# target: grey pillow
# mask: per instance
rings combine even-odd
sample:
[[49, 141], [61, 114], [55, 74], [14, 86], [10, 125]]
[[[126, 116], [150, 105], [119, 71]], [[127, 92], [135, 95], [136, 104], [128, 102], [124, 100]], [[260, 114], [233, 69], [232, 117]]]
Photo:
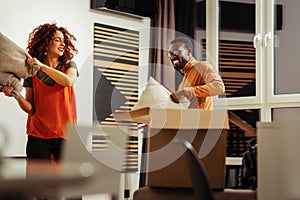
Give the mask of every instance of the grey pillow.
[[36, 66], [30, 67], [26, 62], [27, 58], [31, 56], [23, 49], [16, 44], [3, 34], [0, 31], [0, 90], [4, 86], [10, 86], [14, 88], [12, 95], [16, 98], [19, 96], [22, 89], [22, 86], [20, 80], [21, 78], [25, 79], [30, 77], [36, 74], [40, 67]]

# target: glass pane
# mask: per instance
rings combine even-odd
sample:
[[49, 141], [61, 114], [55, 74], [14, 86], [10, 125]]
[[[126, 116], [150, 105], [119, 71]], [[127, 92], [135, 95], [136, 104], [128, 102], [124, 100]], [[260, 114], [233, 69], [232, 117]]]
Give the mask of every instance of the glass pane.
[[[244, 110], [228, 110], [230, 130], [228, 130], [226, 154], [228, 162], [231, 160], [240, 160], [240, 163], [242, 163], [241, 159], [245, 154], [245, 152], [249, 152], [256, 143], [256, 122], [259, 121], [259, 116], [260, 110], [256, 109], [248, 109]], [[239, 178], [240, 165], [231, 165], [227, 163], [227, 177], [226, 188], [250, 188], [250, 185], [246, 186], [244, 181], [241, 180], [247, 180], [240, 176]]]
[[298, 119], [300, 115], [300, 108], [298, 107], [294, 107], [296, 108], [276, 108], [272, 109], [272, 115], [273, 121], [277, 121], [283, 119]]
[[275, 39], [274, 37], [275, 54], [274, 59], [275, 66], [274, 73], [274, 88], [275, 94], [291, 94], [300, 93], [300, 78], [299, 80], [300, 69], [299, 65], [300, 61], [299, 51], [300, 37], [299, 38], [300, 32], [299, 26], [300, 14], [299, 9], [300, 5], [300, 1], [290, 0], [278, 0], [275, 7], [274, 28]]
[[219, 70], [225, 84], [226, 90], [226, 97], [233, 97], [256, 96], [256, 85], [255, 81], [256, 67], [256, 60], [255, 49], [253, 46], [253, 39], [255, 32], [255, 0], [248, 0], [242, 1], [219, 1], [220, 12], [219, 14], [220, 18], [219, 22], [220, 26], [219, 57]]
[[242, 157], [245, 150], [246, 151], [247, 150], [247, 146], [246, 142], [250, 139], [254, 137], [256, 137], [256, 122], [260, 120], [260, 110], [256, 109], [247, 109], [245, 110], [229, 110], [228, 112], [230, 128], [228, 132], [227, 147], [227, 156], [230, 157]]

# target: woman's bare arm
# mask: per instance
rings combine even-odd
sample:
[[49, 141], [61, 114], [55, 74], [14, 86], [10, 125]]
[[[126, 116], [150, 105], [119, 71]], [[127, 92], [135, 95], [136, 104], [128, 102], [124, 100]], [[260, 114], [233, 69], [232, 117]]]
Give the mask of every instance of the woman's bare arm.
[[33, 114], [34, 113], [34, 109], [33, 94], [33, 89], [29, 87], [27, 87], [25, 88], [26, 92], [26, 96], [25, 98], [21, 95], [16, 99], [19, 105], [23, 111], [29, 114]]

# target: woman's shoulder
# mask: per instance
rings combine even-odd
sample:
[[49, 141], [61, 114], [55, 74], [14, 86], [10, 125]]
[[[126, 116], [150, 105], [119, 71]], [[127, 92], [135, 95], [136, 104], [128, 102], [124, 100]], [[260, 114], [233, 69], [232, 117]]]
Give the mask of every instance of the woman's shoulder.
[[77, 68], [77, 66], [76, 62], [71, 60], [72, 61], [67, 61], [65, 65], [65, 67], [66, 69], [70, 67]]
[[76, 62], [72, 61], [68, 61], [67, 63], [66, 61], [65, 67], [64, 67], [66, 71], [68, 68], [72, 68], [76, 69], [77, 73], [77, 76], [79, 76], [78, 69]]

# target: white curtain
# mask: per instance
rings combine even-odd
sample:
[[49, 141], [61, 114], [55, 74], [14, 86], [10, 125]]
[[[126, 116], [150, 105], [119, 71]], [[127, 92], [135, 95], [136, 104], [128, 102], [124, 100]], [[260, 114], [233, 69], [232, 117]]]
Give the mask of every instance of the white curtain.
[[170, 41], [175, 38], [175, 9], [174, 0], [157, 0], [157, 13], [153, 21], [152, 29], [151, 34], [151, 50], [152, 55], [150, 56], [153, 60], [151, 61], [150, 72], [151, 76], [163, 85], [170, 89], [174, 91], [175, 89], [175, 72], [167, 56]]

